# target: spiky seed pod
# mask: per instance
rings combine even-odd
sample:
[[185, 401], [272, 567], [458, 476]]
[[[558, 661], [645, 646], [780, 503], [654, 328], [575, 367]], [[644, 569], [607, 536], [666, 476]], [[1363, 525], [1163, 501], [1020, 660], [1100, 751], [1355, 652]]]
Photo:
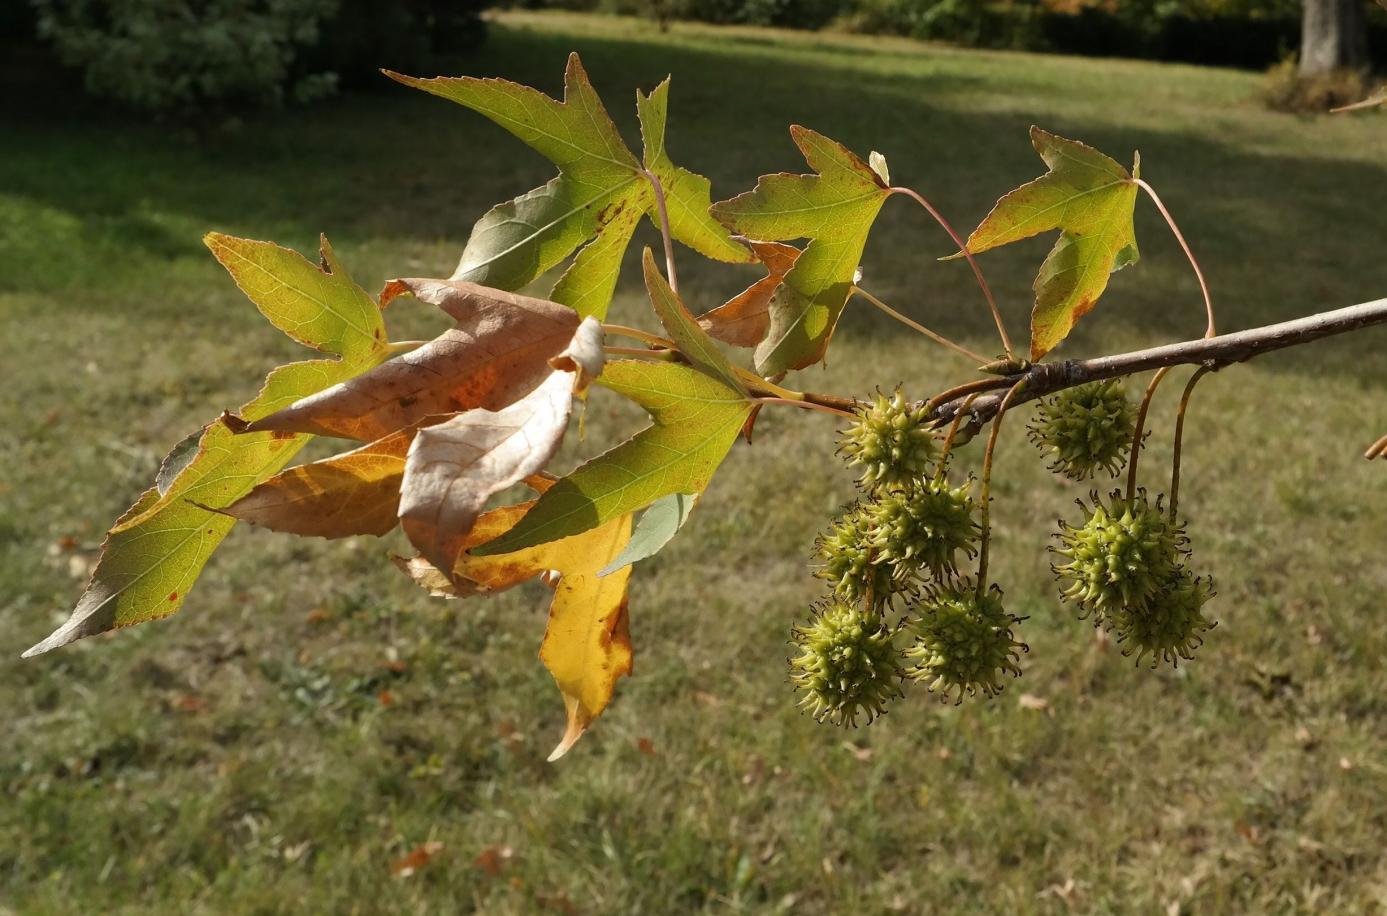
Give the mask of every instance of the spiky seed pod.
[[1050, 461], [1050, 470], [1079, 481], [1093, 476], [1100, 467], [1115, 476], [1125, 462], [1134, 434], [1136, 410], [1127, 396], [1124, 380], [1111, 379], [1092, 382], [1062, 391], [1051, 398], [1042, 401], [1028, 430], [1030, 439]]
[[1129, 502], [1121, 491], [1114, 490], [1105, 502], [1095, 491], [1090, 496], [1092, 507], [1077, 501], [1084, 514], [1084, 524], [1075, 528], [1060, 520], [1059, 545], [1049, 548], [1066, 562], [1053, 564], [1051, 568], [1061, 582], [1061, 600], [1077, 603], [1086, 616], [1093, 612], [1095, 624], [1103, 624], [1107, 612], [1146, 601], [1164, 585], [1187, 550], [1183, 529], [1170, 521], [1159, 498], [1152, 504], [1143, 489]]
[[886, 704], [901, 695], [900, 684], [903, 672], [891, 632], [878, 615], [833, 598], [814, 606], [810, 622], [792, 628], [792, 643], [799, 652], [789, 660], [791, 682], [802, 695], [798, 704], [818, 721], [842, 725], [856, 725], [859, 717], [864, 716], [867, 723], [884, 713]]
[[929, 476], [939, 456], [939, 447], [934, 434], [928, 426], [923, 406], [912, 405], [898, 388], [890, 398], [880, 393], [872, 404], [859, 409], [856, 421], [844, 432], [840, 442], [839, 453], [850, 467], [861, 467], [860, 484], [865, 491], [873, 493], [913, 486], [917, 481]]
[[1203, 644], [1203, 634], [1217, 625], [1204, 616], [1203, 607], [1214, 594], [1212, 580], [1195, 577], [1184, 565], [1177, 567], [1158, 591], [1144, 602], [1118, 611], [1114, 616], [1118, 642], [1124, 646], [1122, 654], [1129, 656], [1135, 653], [1138, 664], [1149, 653], [1153, 670], [1164, 660], [1178, 666], [1178, 659], [1191, 660], [1193, 651]]
[[1013, 627], [1023, 619], [1008, 614], [1003, 606], [1001, 589], [994, 585], [979, 597], [972, 585], [966, 581], [956, 586], [942, 589], [927, 598], [909, 628], [916, 638], [904, 655], [916, 663], [907, 670], [907, 676], [947, 700], [956, 693], [955, 702], [960, 704], [964, 696], [979, 693], [991, 697], [1003, 691], [1005, 675], [1020, 676], [1017, 662], [1026, 645], [1014, 639]]
[[882, 495], [865, 506], [865, 517], [869, 544], [880, 558], [896, 567], [928, 570], [937, 580], [951, 575], [956, 571], [956, 554], [962, 550], [968, 558], [974, 556], [981, 530], [974, 518], [975, 504], [970, 492], [970, 483], [953, 489], [944, 480], [932, 479], [922, 483], [916, 489]]
[[868, 513], [862, 504], [854, 503], [845, 510], [826, 533], [820, 535], [815, 544], [817, 565], [813, 574], [831, 583], [834, 593], [846, 603], [859, 605], [870, 596], [872, 608], [892, 607], [895, 597], [913, 594], [916, 575], [911, 567], [891, 564], [881, 557], [870, 541]]

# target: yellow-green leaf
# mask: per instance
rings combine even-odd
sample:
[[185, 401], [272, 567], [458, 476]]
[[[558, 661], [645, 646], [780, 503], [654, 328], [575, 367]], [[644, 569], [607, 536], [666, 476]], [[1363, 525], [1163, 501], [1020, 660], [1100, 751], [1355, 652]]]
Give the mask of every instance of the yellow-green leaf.
[[[563, 102], [534, 89], [501, 79], [447, 78], [421, 79], [388, 72], [397, 81], [468, 107], [492, 120], [555, 164], [560, 174], [546, 184], [492, 209], [475, 224], [453, 278], [507, 290], [518, 290], [558, 265], [587, 242], [575, 263], [554, 288], [552, 298], [579, 311], [580, 315], [603, 318], [609, 305], [623, 253], [641, 213], [654, 214], [655, 198], [641, 162], [634, 157], [617, 131], [576, 54], [567, 63]], [[674, 167], [663, 154], [663, 129], [658, 156], [648, 160], [660, 166], [679, 214], [675, 236], [708, 255], [730, 261], [749, 261], [749, 253], [730, 239], [726, 231], [694, 216], [701, 200], [706, 211], [709, 193], [696, 176]], [[659, 93], [661, 129], [665, 96]]]
[[625, 442], [580, 466], [549, 489], [530, 512], [509, 532], [471, 551], [474, 556], [489, 556], [514, 551], [578, 534], [640, 509], [671, 493], [701, 494], [732, 445], [753, 406], [741, 393], [687, 365], [629, 360], [609, 362], [597, 384], [632, 399], [652, 414], [653, 424]]
[[[24, 655], [36, 655], [107, 630], [165, 617], [179, 609], [212, 553], [235, 523], [234, 519], [202, 507], [228, 505], [283, 468], [310, 437], [272, 433], [235, 435], [221, 422], [213, 422], [202, 434], [196, 456], [164, 486], [152, 487], [116, 522], [106, 539], [92, 577], [67, 621]], [[385, 336], [378, 309], [362, 309], [359, 292], [324, 245], [324, 263], [332, 270], [317, 279], [303, 269], [308, 262], [274, 245], [209, 236], [209, 246], [220, 245], [238, 272], [233, 274], [270, 320], [307, 345], [342, 356], [340, 360], [316, 360], [279, 367], [270, 373], [261, 392], [239, 411], [246, 418], [257, 419], [307, 395], [366, 370], [386, 356]]]
[[654, 260], [651, 250], [646, 248], [643, 254], [643, 268], [645, 281], [653, 309], [678, 349], [689, 361], [737, 391], [746, 392], [729, 361], [689, 311], [661, 273]]
[[753, 191], [714, 205], [713, 214], [737, 233], [753, 239], [786, 241], [801, 238], [811, 239], [774, 292], [769, 305], [769, 331], [755, 351], [756, 367], [767, 377], [821, 361], [848, 298], [872, 224], [890, 192], [880, 176], [848, 148], [798, 124], [790, 128], [793, 139], [816, 175], [762, 175]]
[[1060, 237], [1043, 263], [1034, 285], [1036, 296], [1032, 319], [1031, 359], [1039, 359], [1064, 339], [1080, 317], [1090, 311], [1107, 287], [1110, 274], [1139, 259], [1132, 219], [1138, 187], [1124, 166], [1087, 145], [1032, 127], [1030, 139], [1050, 171], [1002, 197], [966, 243], [970, 252], [978, 253], [1050, 230], [1062, 229]]

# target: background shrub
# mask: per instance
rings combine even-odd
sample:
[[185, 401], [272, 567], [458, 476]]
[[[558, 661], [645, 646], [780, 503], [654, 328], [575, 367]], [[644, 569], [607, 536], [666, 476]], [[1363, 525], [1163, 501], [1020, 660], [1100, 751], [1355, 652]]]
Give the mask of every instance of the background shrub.
[[382, 65], [407, 69], [425, 66], [437, 52], [463, 48], [480, 38], [482, 0], [391, 0], [201, 0], [33, 0], [38, 35], [52, 44], [62, 62], [81, 71], [88, 93], [148, 112], [193, 116], [239, 108], [307, 101], [331, 93], [341, 81], [360, 82]]

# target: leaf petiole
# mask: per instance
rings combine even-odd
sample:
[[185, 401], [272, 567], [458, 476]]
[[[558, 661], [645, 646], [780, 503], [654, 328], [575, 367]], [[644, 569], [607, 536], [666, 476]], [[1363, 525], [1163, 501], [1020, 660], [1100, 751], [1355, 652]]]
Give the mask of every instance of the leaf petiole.
[[967, 259], [994, 319], [1006, 356], [1010, 359], [1015, 359], [1014, 351], [995, 300], [982, 272], [967, 244], [942, 214], [922, 195], [908, 187], [893, 187], [888, 190], [893, 194], [903, 194], [912, 199], [922, 206], [949, 235], [959, 248], [961, 255]]
[[857, 295], [865, 299], [877, 308], [896, 320], [951, 350], [980, 364], [991, 362], [990, 358], [982, 356], [929, 329], [892, 308], [875, 296], [860, 287], [854, 286], [850, 291], [850, 295]]
[[1173, 218], [1152, 186], [1139, 177], [1132, 180], [1149, 196], [1165, 220], [1186, 255], [1199, 283], [1205, 306], [1208, 322], [1205, 337], [1212, 338], [1217, 334], [1213, 307], [1210, 294], [1203, 274], [1199, 264]]

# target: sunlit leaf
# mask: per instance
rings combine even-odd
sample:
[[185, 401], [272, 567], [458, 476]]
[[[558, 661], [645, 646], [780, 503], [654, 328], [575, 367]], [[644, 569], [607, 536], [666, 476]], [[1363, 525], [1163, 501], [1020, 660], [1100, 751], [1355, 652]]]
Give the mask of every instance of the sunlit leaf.
[[1106, 288], [1110, 274], [1139, 259], [1133, 224], [1133, 213], [1138, 188], [1129, 172], [1113, 159], [1083, 144], [1031, 127], [1031, 141], [1050, 171], [1004, 196], [967, 240], [968, 250], [978, 253], [1050, 230], [1062, 229], [1060, 237], [1043, 263], [1035, 282], [1036, 299], [1032, 317], [1031, 359], [1040, 359], [1066, 337], [1077, 320], [1090, 311]]
[[491, 119], [559, 167], [559, 175], [548, 183], [489, 211], [475, 225], [453, 277], [505, 290], [518, 290], [556, 266], [587, 244], [551, 294], [554, 300], [577, 309], [582, 316], [605, 317], [620, 268], [621, 256], [642, 213], [656, 219], [654, 192], [644, 172], [647, 162], [666, 187], [674, 237], [711, 257], [729, 261], [750, 261], [750, 254], [705, 214], [710, 201], [706, 180], [673, 166], [663, 151], [667, 83], [639, 102], [648, 146], [645, 164], [634, 157], [620, 136], [575, 53], [567, 63], [563, 102], [534, 89], [501, 79], [451, 78], [420, 79], [387, 72], [395, 80], [463, 105]]
[[768, 376], [808, 366], [822, 359], [850, 293], [871, 226], [890, 192], [884, 182], [865, 162], [838, 143], [802, 126], [791, 126], [792, 137], [816, 175], [779, 174], [762, 176], [754, 190], [714, 205], [713, 214], [735, 232], [754, 239], [786, 241], [805, 237], [811, 239], [770, 299], [768, 332], [755, 351], [757, 370]]
[[328, 538], [339, 538], [356, 535], [383, 535], [396, 528], [406, 454], [418, 430], [411, 427], [346, 453], [292, 468], [272, 477], [221, 511], [241, 520], [279, 532]]
[[[110, 529], [90, 581], [66, 623], [24, 654], [29, 657], [108, 630], [169, 616], [179, 609], [214, 550], [234, 525], [234, 519], [202, 507], [230, 505], [286, 465], [310, 437], [269, 433], [236, 435], [219, 421], [204, 430], [195, 457], [187, 462], [185, 442], [165, 462], [164, 468], [182, 468], [145, 493]], [[293, 329], [291, 336], [310, 346], [340, 356], [340, 360], [316, 360], [279, 367], [270, 373], [259, 395], [240, 409], [242, 417], [260, 418], [293, 401], [369, 369], [386, 355], [385, 335], [378, 309], [362, 307], [364, 294], [341, 269], [324, 242], [323, 259], [330, 272], [316, 269], [301, 257], [269, 243], [234, 240], [216, 234], [207, 238], [209, 246], [225, 255], [235, 279], [277, 327]]]
[[722, 353], [672, 289], [656, 265], [650, 249], [646, 248], [643, 254], [643, 270], [648, 293], [653, 309], [675, 345], [690, 362], [722, 381], [734, 390], [745, 391], [726, 356]]
[[597, 385], [626, 396], [647, 409], [655, 422], [632, 438], [584, 464], [556, 483], [512, 530], [472, 551], [478, 557], [510, 552], [577, 534], [648, 506], [660, 497], [675, 493], [701, 494], [734, 442], [753, 405], [738, 392], [691, 367], [678, 364], [623, 360], [609, 363]]

